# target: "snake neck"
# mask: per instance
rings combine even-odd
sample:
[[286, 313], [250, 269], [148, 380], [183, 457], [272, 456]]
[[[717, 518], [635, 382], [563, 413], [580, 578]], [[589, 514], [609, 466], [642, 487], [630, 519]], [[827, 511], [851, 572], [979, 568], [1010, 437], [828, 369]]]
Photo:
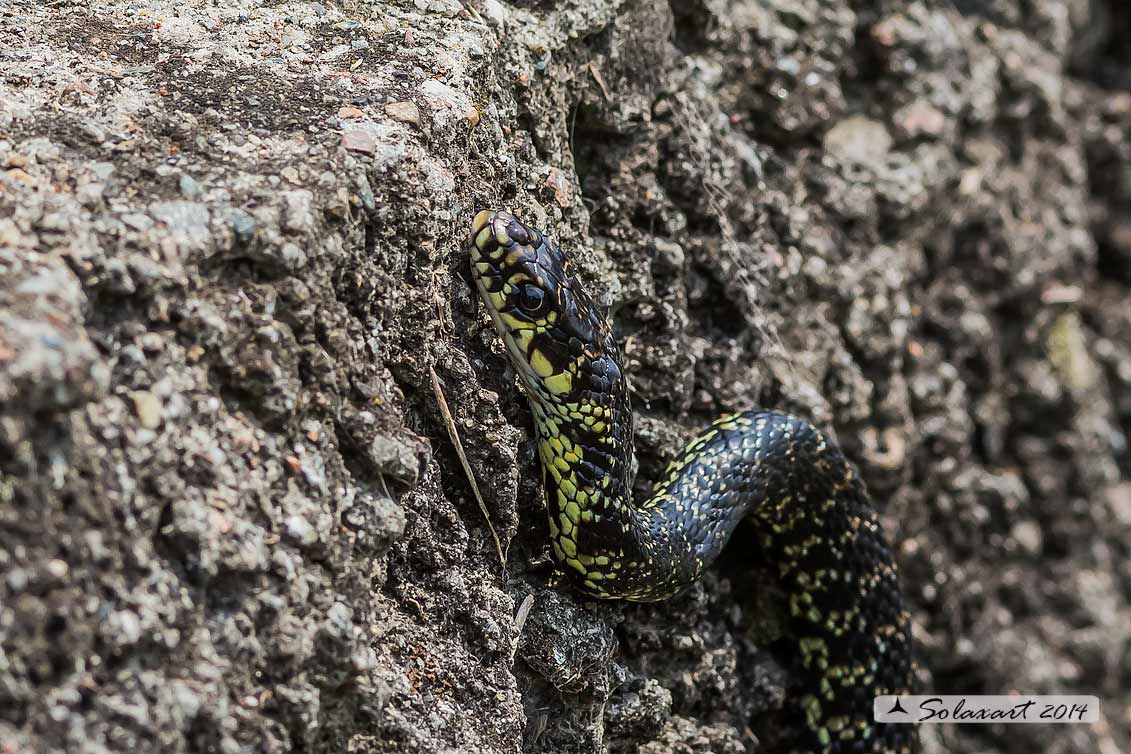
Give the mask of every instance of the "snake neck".
[[[636, 574], [664, 560], [671, 553], [661, 552], [644, 507], [633, 504], [633, 420], [624, 379], [618, 368], [596, 375], [574, 372], [574, 389], [568, 396], [549, 396], [537, 385], [526, 385], [534, 420], [542, 470], [551, 543], [555, 556], [579, 589], [599, 598], [639, 599], [645, 596], [632, 587]], [[590, 380], [606, 381], [600, 390], [591, 389]]]
[[[551, 544], [556, 557], [579, 588], [598, 598], [655, 601], [669, 598], [697, 580], [718, 552], [704, 552], [702, 527], [707, 527], [726, 540], [748, 508], [743, 501], [715, 515], [697, 517], [690, 502], [695, 494], [710, 495], [710, 490], [688, 488], [703, 478], [689, 463], [674, 463], [648, 499], [638, 502], [633, 498], [633, 419], [624, 383], [619, 375], [604, 393], [587, 392], [583, 401], [555, 401], [528, 386], [542, 468]], [[741, 458], [714, 458], [722, 466], [741, 462]], [[688, 449], [698, 448], [694, 440]]]

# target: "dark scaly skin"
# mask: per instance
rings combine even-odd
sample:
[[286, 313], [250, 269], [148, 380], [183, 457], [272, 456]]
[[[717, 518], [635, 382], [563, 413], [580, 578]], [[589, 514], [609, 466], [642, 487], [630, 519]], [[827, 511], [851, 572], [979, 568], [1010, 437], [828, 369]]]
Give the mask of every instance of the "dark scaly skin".
[[892, 557], [862, 484], [837, 447], [806, 420], [778, 412], [755, 410], [719, 418], [693, 440], [669, 466], [648, 500], [638, 505], [631, 498], [632, 415], [616, 346], [609, 327], [570, 271], [570, 263], [553, 241], [504, 212], [482, 211], [473, 220], [472, 272], [480, 294], [525, 385], [535, 419], [554, 554], [580, 589], [598, 598], [649, 601], [665, 600], [693, 583], [718, 556], [741, 519], [751, 516], [768, 559], [777, 565], [790, 605], [790, 629], [798, 644], [798, 670], [804, 682], [795, 709], [800, 719], [799, 750], [828, 754], [867, 753], [904, 754], [913, 750], [913, 727], [872, 723], [873, 699], [876, 695], [910, 693], [912, 664], [909, 624]]

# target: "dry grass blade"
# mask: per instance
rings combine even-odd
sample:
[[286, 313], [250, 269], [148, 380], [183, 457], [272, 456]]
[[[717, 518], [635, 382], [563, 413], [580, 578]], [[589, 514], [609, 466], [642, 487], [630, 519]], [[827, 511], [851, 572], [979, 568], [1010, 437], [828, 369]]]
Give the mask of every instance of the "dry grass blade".
[[500, 540], [490, 518], [489, 512], [480, 492], [474, 475], [470, 466], [440, 382], [434, 368], [430, 366], [429, 370], [434, 391], [447, 429], [475, 497], [483, 514], [495, 545], [501, 566], [505, 569], [505, 557]]
[[528, 594], [524, 599], [520, 605], [515, 616], [514, 627], [515, 636], [511, 654], [511, 664], [513, 665], [521, 640], [521, 635], [530, 612], [534, 603], [534, 595]]

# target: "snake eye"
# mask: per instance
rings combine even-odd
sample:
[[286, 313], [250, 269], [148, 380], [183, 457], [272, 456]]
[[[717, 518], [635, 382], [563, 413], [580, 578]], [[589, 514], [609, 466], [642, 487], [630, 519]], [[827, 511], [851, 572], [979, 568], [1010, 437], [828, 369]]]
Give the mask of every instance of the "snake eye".
[[519, 292], [518, 303], [521, 309], [529, 315], [539, 315], [544, 313], [545, 306], [548, 302], [544, 291], [536, 285], [530, 284], [525, 284]]

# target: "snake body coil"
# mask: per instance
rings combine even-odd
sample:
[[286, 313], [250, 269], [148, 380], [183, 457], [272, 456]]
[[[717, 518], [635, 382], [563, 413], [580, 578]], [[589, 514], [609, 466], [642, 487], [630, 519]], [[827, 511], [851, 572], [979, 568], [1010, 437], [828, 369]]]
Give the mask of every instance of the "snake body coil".
[[752, 517], [768, 559], [777, 565], [789, 601], [791, 634], [796, 637], [802, 689], [795, 707], [800, 716], [798, 749], [826, 754], [911, 752], [912, 726], [876, 724], [871, 719], [875, 695], [909, 693], [911, 666], [909, 625], [891, 555], [861, 482], [836, 446], [809, 422], [780, 412], [757, 410], [721, 417], [694, 438], [668, 468], [649, 499], [636, 505], [631, 495], [632, 417], [617, 347], [606, 322], [571, 272], [570, 263], [554, 242], [504, 211], [484, 211], [474, 218], [471, 262], [476, 285], [526, 389], [535, 419], [553, 552], [580, 588], [595, 597], [657, 602], [692, 584], [717, 557], [742, 518]]

